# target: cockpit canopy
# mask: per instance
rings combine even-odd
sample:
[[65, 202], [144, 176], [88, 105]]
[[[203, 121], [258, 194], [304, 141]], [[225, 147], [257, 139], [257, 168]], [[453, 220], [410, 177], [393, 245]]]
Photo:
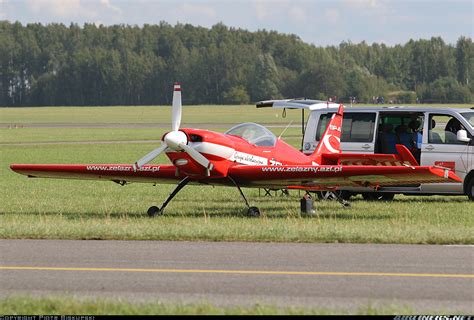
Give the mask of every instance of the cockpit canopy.
[[248, 142], [257, 146], [274, 146], [277, 139], [275, 135], [270, 131], [266, 128], [258, 124], [254, 123], [243, 123], [233, 127], [224, 133], [227, 134], [234, 135], [242, 138]]

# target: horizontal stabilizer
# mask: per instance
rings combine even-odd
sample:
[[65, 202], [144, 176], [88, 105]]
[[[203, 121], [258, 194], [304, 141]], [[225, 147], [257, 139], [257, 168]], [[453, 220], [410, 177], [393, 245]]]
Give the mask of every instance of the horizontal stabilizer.
[[329, 190], [340, 187], [365, 187], [374, 188], [410, 184], [433, 183], [458, 183], [463, 181], [450, 170], [427, 166], [363, 166], [323, 165], [315, 166], [307, 165], [303, 166], [299, 165], [284, 165], [282, 166], [236, 166], [229, 169], [229, 175], [235, 178], [238, 183], [243, 186], [258, 186], [270, 188], [285, 188], [291, 186], [300, 186], [309, 190], [316, 187], [322, 190]]
[[345, 165], [368, 166], [419, 166], [418, 162], [404, 145], [398, 145], [397, 143], [396, 148], [399, 154], [369, 154], [347, 153], [342, 153], [338, 154], [334, 153], [326, 153], [321, 155], [321, 164], [326, 165]]

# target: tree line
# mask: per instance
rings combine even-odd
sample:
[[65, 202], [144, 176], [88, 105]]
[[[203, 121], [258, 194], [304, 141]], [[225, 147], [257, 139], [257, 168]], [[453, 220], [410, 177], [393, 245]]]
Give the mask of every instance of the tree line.
[[51, 24], [43, 25], [38, 23], [23, 25], [18, 22], [0, 21], [0, 106], [89, 105], [165, 105], [171, 104], [171, 89], [174, 81], [182, 82], [184, 91], [183, 102], [187, 104], [243, 104], [270, 99], [303, 97], [325, 100], [333, 96], [337, 101], [380, 102], [380, 96], [386, 102], [439, 102], [462, 103], [471, 102], [473, 96], [474, 48], [471, 37], [460, 36], [455, 46], [445, 43], [441, 37], [409, 41], [405, 44], [394, 45], [343, 42], [337, 46], [320, 47], [303, 42], [298, 36], [263, 30], [255, 32], [215, 24], [211, 29], [184, 24], [171, 25], [165, 22], [156, 25], [132, 26], [127, 25], [99, 26], [92, 24], [77, 25]]

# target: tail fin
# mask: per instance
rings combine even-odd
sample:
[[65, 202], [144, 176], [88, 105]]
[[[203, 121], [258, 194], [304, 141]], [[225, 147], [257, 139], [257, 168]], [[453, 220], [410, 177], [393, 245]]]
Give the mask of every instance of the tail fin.
[[314, 152], [310, 156], [311, 160], [321, 165], [322, 161], [322, 154], [328, 154], [341, 153], [340, 144], [341, 133], [342, 129], [343, 113], [343, 105], [341, 104], [338, 110], [332, 117], [321, 139]]

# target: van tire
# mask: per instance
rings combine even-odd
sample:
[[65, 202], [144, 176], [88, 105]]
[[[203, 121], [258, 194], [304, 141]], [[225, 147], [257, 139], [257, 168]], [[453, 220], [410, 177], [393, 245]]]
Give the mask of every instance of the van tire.
[[467, 184], [467, 186], [465, 192], [469, 199], [469, 200], [474, 201], [474, 175], [473, 178], [472, 176]]
[[391, 193], [382, 193], [373, 192], [369, 193], [362, 193], [362, 196], [364, 200], [369, 201], [392, 201], [394, 198], [395, 194]]

